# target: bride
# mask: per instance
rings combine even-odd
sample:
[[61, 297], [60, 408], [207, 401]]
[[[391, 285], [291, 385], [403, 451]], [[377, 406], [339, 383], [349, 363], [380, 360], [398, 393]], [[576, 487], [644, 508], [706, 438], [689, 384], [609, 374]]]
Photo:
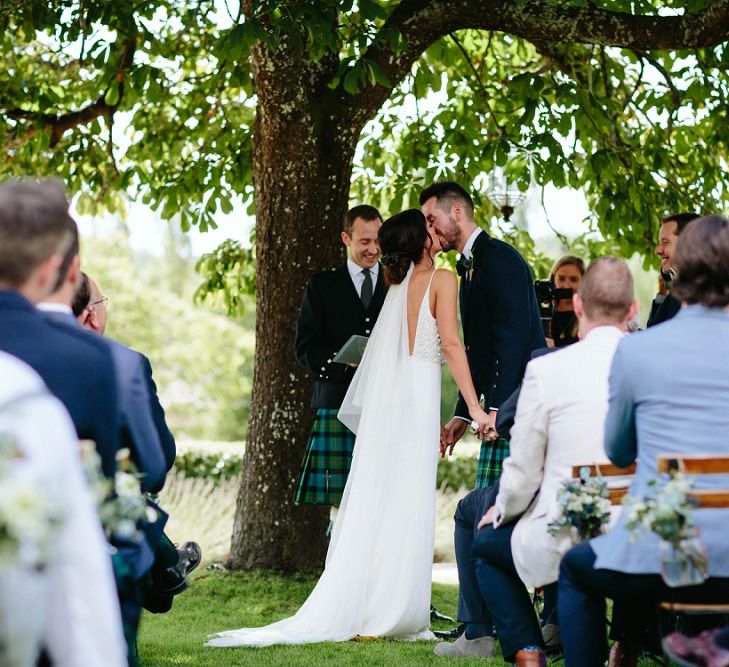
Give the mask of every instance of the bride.
[[311, 594], [296, 615], [264, 627], [226, 631], [213, 636], [207, 646], [259, 646], [348, 640], [356, 636], [394, 637], [409, 640], [434, 638], [429, 630], [432, 558], [434, 542], [435, 484], [440, 426], [440, 368], [444, 357], [481, 433], [486, 431], [487, 416], [479, 405], [459, 335], [456, 315], [457, 281], [452, 271], [434, 268], [433, 256], [440, 251], [439, 241], [418, 209], [409, 209], [390, 218], [380, 227], [379, 236], [385, 278], [390, 290], [338, 416], [357, 435], [352, 465], [328, 551], [325, 569]]

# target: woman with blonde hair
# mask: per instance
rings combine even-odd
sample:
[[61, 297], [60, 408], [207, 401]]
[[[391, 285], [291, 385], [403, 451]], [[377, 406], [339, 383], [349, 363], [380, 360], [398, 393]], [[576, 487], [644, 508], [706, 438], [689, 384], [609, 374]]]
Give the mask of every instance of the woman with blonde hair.
[[[571, 296], [567, 298], [558, 298], [554, 300], [552, 317], [549, 324], [548, 341], [553, 343], [549, 347], [563, 347], [578, 341], [578, 322], [573, 309]], [[577, 291], [585, 271], [585, 266], [582, 259], [573, 255], [566, 255], [557, 260], [550, 271], [550, 281], [554, 289], [559, 290], [571, 289], [573, 293]]]

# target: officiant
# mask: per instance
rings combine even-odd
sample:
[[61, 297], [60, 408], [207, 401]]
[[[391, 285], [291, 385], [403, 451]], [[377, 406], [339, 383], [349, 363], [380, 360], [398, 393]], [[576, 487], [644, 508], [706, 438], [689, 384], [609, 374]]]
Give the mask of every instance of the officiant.
[[369, 336], [385, 299], [385, 288], [379, 262], [378, 232], [383, 219], [377, 209], [368, 205], [357, 205], [345, 214], [341, 237], [347, 253], [347, 261], [337, 268], [314, 275], [307, 285], [297, 321], [295, 348], [297, 359], [316, 377], [311, 404], [317, 411], [303, 461], [295, 498], [295, 503], [330, 506], [330, 530], [336, 515], [350, 469], [355, 438], [353, 433], [337, 420], [337, 414], [357, 365], [337, 363], [333, 358], [352, 335]]

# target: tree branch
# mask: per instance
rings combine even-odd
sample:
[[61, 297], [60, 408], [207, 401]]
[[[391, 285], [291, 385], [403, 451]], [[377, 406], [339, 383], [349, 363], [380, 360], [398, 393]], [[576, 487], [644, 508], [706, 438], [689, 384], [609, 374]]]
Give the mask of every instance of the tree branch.
[[52, 114], [30, 111], [22, 108], [6, 109], [0, 110], [2, 114], [12, 119], [27, 120], [35, 123], [36, 127], [28, 128], [25, 133], [27, 137], [35, 134], [41, 126], [43, 130], [49, 130], [51, 134], [50, 147], [56, 146], [65, 132], [76, 127], [89, 123], [102, 116], [112, 116], [122, 102], [124, 90], [123, 72], [132, 67], [136, 43], [136, 35], [124, 37], [122, 53], [117, 68], [116, 84], [118, 93], [116, 102], [112, 105], [106, 102], [107, 90], [103, 91], [97, 99], [85, 107], [76, 111], [63, 114]]
[[[714, 46], [729, 39], [729, 0], [716, 0], [703, 10], [674, 16], [640, 15], [611, 11], [595, 7], [561, 6], [548, 0], [536, 0], [518, 3], [513, 0], [403, 0], [393, 11], [365, 56], [369, 60], [375, 62], [388, 77], [393, 88], [400, 83], [423, 52], [440, 37], [461, 29], [479, 29], [505, 32], [533, 42], [587, 43], [597, 45], [634, 49], [639, 51], [693, 49]], [[391, 89], [380, 85], [368, 87], [355, 96], [348, 96], [347, 108], [357, 110], [354, 121], [363, 124], [380, 106], [389, 95]], [[401, 35], [403, 44], [400, 49], [392, 46], [392, 37], [395, 33]]]

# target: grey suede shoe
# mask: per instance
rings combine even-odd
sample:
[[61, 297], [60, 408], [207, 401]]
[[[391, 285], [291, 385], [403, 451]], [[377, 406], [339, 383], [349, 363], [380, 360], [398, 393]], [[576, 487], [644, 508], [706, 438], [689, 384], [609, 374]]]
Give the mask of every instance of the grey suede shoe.
[[437, 644], [434, 650], [435, 655], [447, 657], [480, 657], [487, 658], [495, 656], [495, 642], [493, 637], [488, 636], [470, 640], [466, 638], [464, 634], [458, 637], [455, 642], [442, 642]]

